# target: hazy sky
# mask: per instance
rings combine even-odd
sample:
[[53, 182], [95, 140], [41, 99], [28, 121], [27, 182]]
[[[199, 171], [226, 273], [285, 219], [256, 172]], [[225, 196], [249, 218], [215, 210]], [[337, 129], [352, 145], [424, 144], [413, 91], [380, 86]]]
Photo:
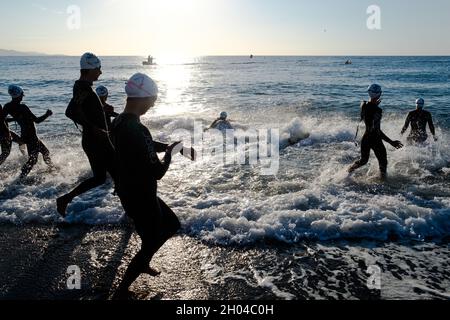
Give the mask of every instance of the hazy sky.
[[[0, 1], [0, 48], [48, 53], [78, 55], [86, 51], [92, 51], [100, 55], [246, 55], [252, 53], [258, 55], [373, 55], [383, 54], [394, 55], [450, 55], [450, 0], [444, 0], [234, 0], [58, 0]], [[367, 25], [367, 8], [371, 5], [378, 5], [381, 9], [381, 30], [368, 30]], [[80, 7], [80, 28], [72, 30], [66, 25], [70, 16], [66, 11], [71, 4]]]

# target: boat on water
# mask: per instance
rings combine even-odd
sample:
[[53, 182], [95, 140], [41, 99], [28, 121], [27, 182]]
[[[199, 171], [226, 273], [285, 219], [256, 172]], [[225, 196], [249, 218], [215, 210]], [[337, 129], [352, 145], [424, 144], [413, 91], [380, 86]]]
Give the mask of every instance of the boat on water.
[[155, 65], [154, 60], [154, 58], [150, 55], [149, 57], [148, 55], [147, 61], [143, 61], [143, 65], [145, 66], [146, 65]]
[[345, 63], [345, 65], [351, 65], [352, 64], [352, 60], [347, 60]]

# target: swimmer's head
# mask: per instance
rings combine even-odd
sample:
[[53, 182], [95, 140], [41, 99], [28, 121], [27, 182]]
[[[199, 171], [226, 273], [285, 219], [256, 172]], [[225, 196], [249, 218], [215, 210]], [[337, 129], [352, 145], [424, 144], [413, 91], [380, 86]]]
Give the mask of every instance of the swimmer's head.
[[228, 116], [227, 112], [221, 112], [219, 118], [219, 119], [223, 120], [227, 120]]
[[142, 115], [146, 113], [149, 109], [153, 107], [157, 99], [158, 93], [158, 88], [156, 84], [150, 77], [145, 74], [137, 73], [130, 78], [126, 85], [125, 90], [127, 94], [127, 105], [128, 105], [136, 109]]
[[8, 88], [8, 93], [14, 101], [15, 100], [22, 100], [24, 96], [24, 92], [22, 88], [20, 86], [14, 85], [10, 85]]
[[425, 102], [423, 98], [420, 98], [416, 100], [416, 105], [418, 109], [423, 109], [425, 104]]

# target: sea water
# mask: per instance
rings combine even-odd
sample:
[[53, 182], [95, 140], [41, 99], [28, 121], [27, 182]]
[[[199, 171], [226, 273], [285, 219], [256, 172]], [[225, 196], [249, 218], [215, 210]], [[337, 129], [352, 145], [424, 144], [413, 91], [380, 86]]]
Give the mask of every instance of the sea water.
[[[156, 80], [160, 89], [157, 105], [142, 120], [156, 138], [165, 142], [178, 141], [177, 131], [181, 129], [194, 133], [199, 123], [206, 127], [223, 111], [227, 111], [234, 126], [241, 130], [278, 130], [280, 134], [279, 168], [275, 175], [263, 175], [259, 164], [223, 164], [217, 156], [206, 151], [196, 164], [180, 156], [174, 158], [169, 172], [159, 184], [159, 194], [179, 216], [183, 226], [183, 233], [209, 242], [230, 245], [255, 243], [268, 240], [295, 243], [306, 240], [361, 239], [385, 241], [394, 238], [421, 240], [433, 238], [442, 239], [450, 234], [450, 138], [449, 57], [352, 57], [353, 65], [344, 65], [345, 57], [207, 57], [157, 63], [153, 66], [142, 66], [142, 57], [102, 57], [103, 74], [97, 84], [107, 86], [110, 92], [109, 102], [120, 113], [125, 105], [125, 81], [136, 72], [145, 72]], [[72, 94], [73, 83], [79, 76], [78, 57], [0, 57], [0, 104], [8, 103], [7, 86], [17, 84], [25, 89], [25, 102], [38, 117], [50, 108], [55, 114], [38, 126], [38, 134], [49, 149], [59, 171], [49, 173], [42, 159], [25, 182], [17, 182], [21, 167], [26, 160], [14, 145], [12, 154], [0, 170], [0, 223], [29, 224], [52, 224], [62, 221], [55, 208], [55, 199], [70, 190], [82, 180], [90, 176], [90, 167], [81, 147], [80, 132], [63, 114]], [[354, 139], [361, 101], [367, 98], [367, 86], [378, 82], [384, 90], [382, 106], [384, 113], [382, 129], [392, 140], [407, 140], [400, 133], [408, 112], [415, 108], [414, 102], [419, 96], [426, 100], [426, 109], [433, 114], [439, 140], [434, 142], [430, 139], [424, 147], [410, 146], [397, 150], [388, 145], [389, 177], [386, 183], [378, 180], [378, 164], [373, 154], [368, 165], [349, 177], [345, 170], [360, 156]], [[68, 211], [67, 222], [73, 224], [103, 225], [120, 224], [126, 220], [120, 202], [112, 192], [113, 184], [108, 184], [75, 199]], [[287, 142], [289, 137], [308, 137], [291, 147]], [[12, 123], [9, 129], [19, 132], [19, 128]]]

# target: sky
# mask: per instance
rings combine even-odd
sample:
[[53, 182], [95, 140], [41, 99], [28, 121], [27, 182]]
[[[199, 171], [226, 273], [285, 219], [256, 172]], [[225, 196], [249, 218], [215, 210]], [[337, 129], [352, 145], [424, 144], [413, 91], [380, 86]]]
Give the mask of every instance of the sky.
[[[188, 56], [211, 55], [430, 55], [450, 55], [450, 1], [445, 0], [230, 0], [32, 0], [0, 1], [0, 49], [41, 52], [51, 54], [79, 55], [88, 50], [100, 55], [169, 55]], [[370, 20], [378, 22], [381, 29], [370, 30], [366, 21], [373, 16], [366, 11], [370, 5], [377, 5], [380, 9], [379, 20]]]

